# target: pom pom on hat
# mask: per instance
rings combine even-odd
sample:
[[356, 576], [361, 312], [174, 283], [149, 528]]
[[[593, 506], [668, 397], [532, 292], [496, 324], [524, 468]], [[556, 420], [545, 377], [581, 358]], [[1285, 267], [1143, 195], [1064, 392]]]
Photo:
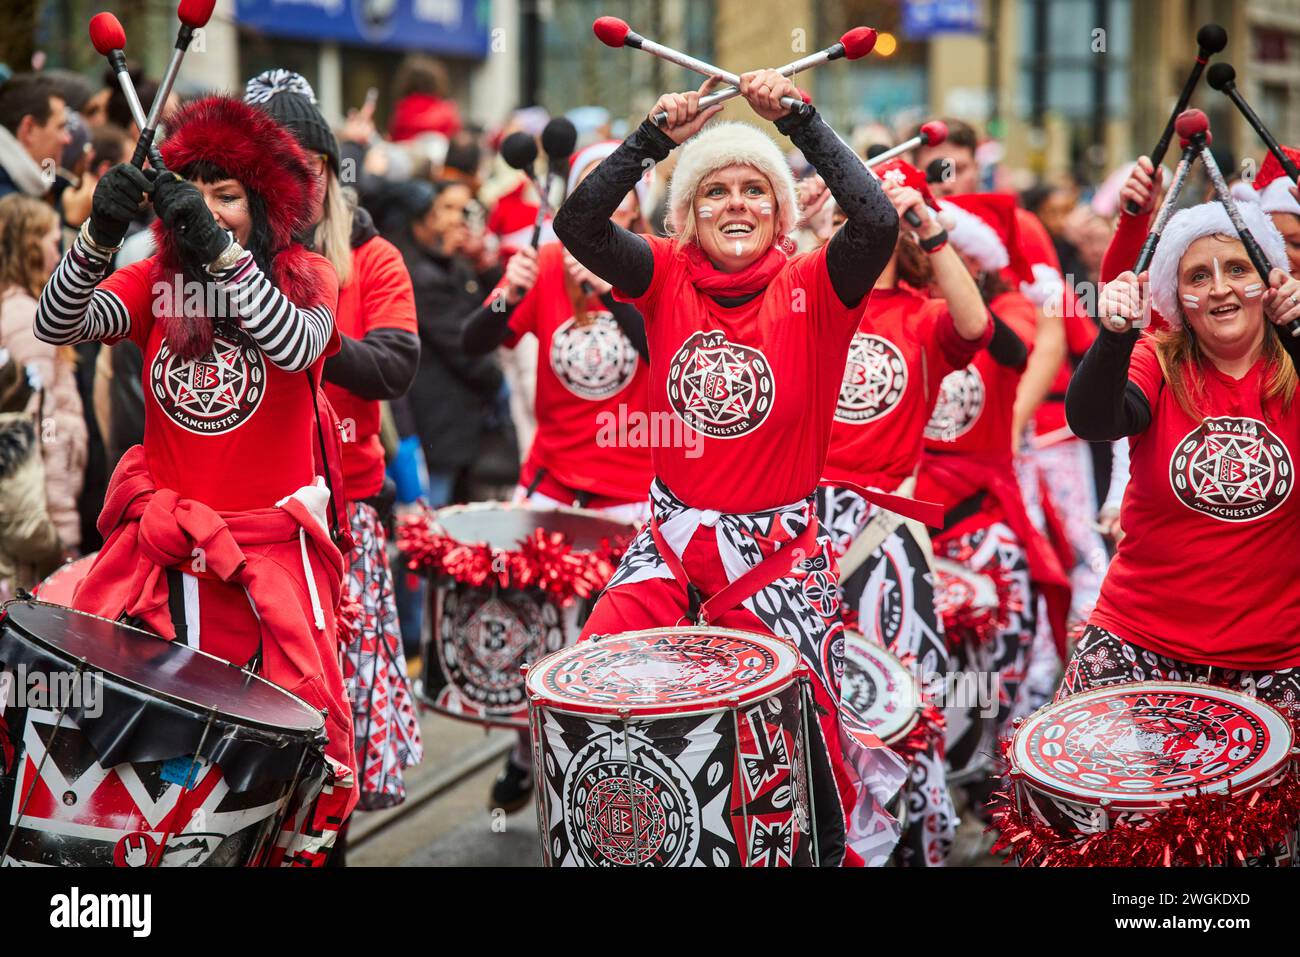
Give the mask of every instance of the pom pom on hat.
[[[1209, 202], [1179, 211], [1170, 219], [1163, 232], [1150, 265], [1149, 274], [1152, 306], [1174, 327], [1182, 326], [1182, 316], [1178, 293], [1178, 276], [1180, 263], [1189, 246], [1198, 239], [1208, 236], [1221, 235], [1236, 238], [1236, 231], [1224, 207], [1219, 202]], [[1257, 203], [1240, 203], [1238, 210], [1245, 224], [1258, 243], [1270, 265], [1289, 272], [1285, 241], [1263, 209]]]
[[789, 234], [794, 229], [799, 213], [793, 174], [784, 156], [772, 139], [753, 126], [742, 122], [714, 122], [686, 142], [682, 147], [669, 189], [668, 224], [670, 234], [680, 235], [687, 221], [690, 207], [700, 183], [709, 174], [732, 165], [747, 165], [756, 169], [767, 177], [774, 191], [778, 214], [777, 231], [778, 238]]
[[292, 132], [307, 151], [325, 155], [337, 176], [340, 168], [340, 152], [336, 138], [318, 108], [314, 92], [309, 82], [303, 76], [288, 70], [277, 69], [265, 71], [246, 82], [244, 102], [259, 107]]

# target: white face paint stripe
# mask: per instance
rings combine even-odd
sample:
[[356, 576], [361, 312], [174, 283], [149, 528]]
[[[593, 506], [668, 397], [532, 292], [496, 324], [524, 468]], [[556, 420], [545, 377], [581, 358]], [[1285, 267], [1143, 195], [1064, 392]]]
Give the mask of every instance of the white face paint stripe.
[[1244, 294], [1250, 298], [1256, 298], [1262, 295], [1263, 289], [1263, 283], [1253, 283], [1244, 287]]
[[1192, 307], [1197, 307], [1199, 304], [1199, 297], [1189, 294], [1184, 294], [1182, 298], [1185, 304]]
[[760, 212], [764, 215], [772, 215], [772, 206], [768, 203], [764, 202], [759, 206]]
[[1222, 276], [1220, 263], [1217, 257], [1214, 257], [1213, 261], [1214, 267], [1216, 288], [1222, 284]]
[[705, 219], [713, 217], [713, 209], [706, 207], [699, 207], [697, 213], [700, 217]]
[[737, 240], [735, 244], [735, 255], [740, 256], [743, 254], [743, 249], [741, 241]]

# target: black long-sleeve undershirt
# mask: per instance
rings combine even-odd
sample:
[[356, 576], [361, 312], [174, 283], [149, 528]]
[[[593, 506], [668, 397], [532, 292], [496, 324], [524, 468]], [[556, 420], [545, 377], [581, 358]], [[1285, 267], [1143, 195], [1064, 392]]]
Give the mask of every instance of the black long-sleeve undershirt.
[[[493, 308], [492, 303], [485, 303], [469, 314], [464, 321], [461, 340], [464, 351], [471, 356], [485, 355], [504, 343], [509, 336], [509, 320], [516, 306], [507, 304], [505, 308]], [[643, 320], [638, 310], [630, 304], [618, 301], [611, 294], [607, 293], [599, 298], [610, 312], [615, 322], [643, 361], [649, 362], [648, 344]]]
[[420, 341], [415, 333], [389, 328], [375, 328], [359, 339], [341, 335], [339, 351], [325, 360], [323, 378], [367, 400], [393, 400], [405, 394], [414, 379], [419, 363]]
[[1028, 359], [1028, 348], [1018, 335], [995, 314], [989, 311], [993, 326], [993, 333], [987, 348], [993, 359], [1003, 366], [1017, 370], [1022, 370], [1026, 367]]
[[1151, 411], [1148, 401], [1139, 387], [1128, 379], [1128, 370], [1132, 351], [1140, 335], [1137, 329], [1118, 334], [1103, 327], [1074, 372], [1067, 391], [1065, 408], [1068, 426], [1077, 436], [1088, 441], [1111, 441], [1141, 433], [1151, 424]]
[[[777, 121], [777, 129], [786, 134], [821, 176], [848, 219], [827, 246], [827, 269], [837, 297], [847, 306], [857, 305], [870, 290], [892, 254], [898, 230], [897, 214], [878, 184], [849, 147], [810, 109], [806, 115], [792, 114]], [[647, 119], [573, 191], [556, 216], [554, 228], [561, 241], [580, 262], [632, 299], [644, 293], [651, 283], [654, 257], [646, 240], [610, 222], [610, 217], [644, 172], [645, 160], [662, 161], [676, 144]]]

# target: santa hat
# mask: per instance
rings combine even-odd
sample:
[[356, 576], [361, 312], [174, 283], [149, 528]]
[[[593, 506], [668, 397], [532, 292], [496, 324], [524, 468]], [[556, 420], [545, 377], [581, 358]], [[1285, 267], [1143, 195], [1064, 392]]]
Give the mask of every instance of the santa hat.
[[949, 239], [955, 249], [973, 259], [986, 271], [1010, 271], [1017, 281], [1033, 283], [1035, 278], [1029, 263], [1021, 250], [1014, 197], [1007, 194], [952, 194], [940, 200], [940, 208], [952, 218], [953, 225], [948, 229]]
[[[914, 189], [920, 193], [925, 204], [937, 213], [942, 209], [929, 189], [925, 174], [914, 166], [903, 160], [897, 158], [867, 169], [879, 179], [891, 182], [901, 186]], [[943, 225], [948, 228], [946, 220]]]
[[[1224, 207], [1219, 202], [1209, 202], [1182, 210], [1173, 215], [1162, 233], [1149, 269], [1152, 305], [1169, 324], [1177, 329], [1182, 323], [1181, 305], [1178, 294], [1178, 276], [1180, 263], [1189, 246], [1198, 239], [1214, 235], [1236, 237], [1237, 233]], [[1286, 272], [1290, 270], [1285, 241], [1261, 206], [1255, 203], [1240, 203], [1237, 208], [1245, 224], [1261, 248], [1270, 264]]]
[[[1291, 193], [1292, 181], [1274, 155], [1270, 151], [1253, 181], [1253, 189], [1241, 183], [1233, 184], [1233, 195], [1239, 200], [1246, 198], [1257, 201], [1264, 213], [1287, 213], [1300, 216], [1300, 204]], [[1300, 165], [1300, 150], [1282, 145], [1282, 150], [1294, 162]]]
[[777, 230], [778, 237], [787, 235], [794, 229], [799, 213], [793, 174], [782, 153], [772, 139], [754, 127], [742, 122], [714, 122], [683, 144], [670, 185], [667, 226], [671, 234], [680, 235], [687, 221], [689, 209], [701, 181], [710, 174], [732, 165], [752, 166], [768, 178], [775, 194], [778, 215]]
[[[611, 140], [592, 144], [579, 151], [571, 159], [565, 196], [570, 195], [577, 186], [581, 175], [592, 164], [602, 161], [610, 155], [621, 145], [621, 141]], [[640, 208], [648, 213], [647, 205], [653, 170], [647, 170], [634, 187]]]

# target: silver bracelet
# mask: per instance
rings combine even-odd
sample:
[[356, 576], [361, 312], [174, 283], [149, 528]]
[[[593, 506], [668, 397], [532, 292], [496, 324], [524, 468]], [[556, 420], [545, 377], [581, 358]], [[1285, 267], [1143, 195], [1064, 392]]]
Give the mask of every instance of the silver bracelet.
[[233, 267], [244, 253], [244, 249], [232, 238], [230, 243], [224, 251], [214, 260], [208, 264], [207, 269], [209, 273], [216, 274], [227, 270]]
[[81, 242], [89, 251], [110, 261], [121, 247], [121, 243], [115, 246], [107, 246], [99, 243], [93, 239], [90, 230], [90, 222], [89, 218], [82, 224], [78, 235]]

